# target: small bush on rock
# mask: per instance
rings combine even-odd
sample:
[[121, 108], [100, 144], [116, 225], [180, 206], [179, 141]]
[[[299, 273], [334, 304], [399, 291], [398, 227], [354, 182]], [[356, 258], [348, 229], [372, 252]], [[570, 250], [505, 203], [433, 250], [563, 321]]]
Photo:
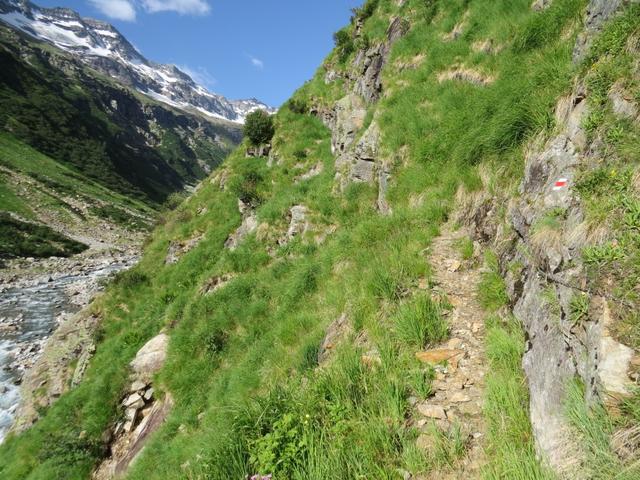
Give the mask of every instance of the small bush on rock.
[[338, 52], [340, 62], [344, 62], [355, 49], [355, 45], [352, 37], [348, 29], [345, 28], [334, 33], [334, 36], [333, 36], [336, 48]]
[[306, 114], [308, 110], [308, 106], [306, 101], [302, 99], [291, 98], [287, 103], [287, 107], [291, 112], [299, 114]]
[[264, 144], [269, 143], [275, 132], [275, 129], [272, 117], [265, 110], [256, 110], [247, 115], [244, 127], [244, 133], [253, 145], [258, 146]]

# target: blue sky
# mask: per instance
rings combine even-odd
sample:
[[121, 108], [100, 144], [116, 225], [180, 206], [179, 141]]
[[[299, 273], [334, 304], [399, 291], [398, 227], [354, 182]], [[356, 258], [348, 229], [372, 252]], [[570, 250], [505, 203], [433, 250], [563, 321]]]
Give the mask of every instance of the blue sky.
[[108, 21], [118, 28], [148, 59], [163, 63], [172, 63], [182, 67], [210, 90], [233, 99], [255, 97], [273, 106], [279, 106], [306, 80], [310, 78], [333, 46], [332, 33], [348, 24], [351, 8], [361, 4], [363, 0], [34, 0], [41, 6], [64, 6], [79, 11], [81, 15]]

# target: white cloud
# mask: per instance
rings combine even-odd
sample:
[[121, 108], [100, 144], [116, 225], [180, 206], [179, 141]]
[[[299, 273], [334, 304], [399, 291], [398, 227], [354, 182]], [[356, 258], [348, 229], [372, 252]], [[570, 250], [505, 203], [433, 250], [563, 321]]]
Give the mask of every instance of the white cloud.
[[136, 17], [136, 12], [133, 3], [129, 0], [89, 0], [90, 3], [102, 13], [111, 18], [126, 21], [135, 21]]
[[210, 13], [210, 7], [206, 0], [141, 0], [144, 8], [150, 13], [173, 11], [182, 14], [204, 15]]
[[248, 55], [248, 57], [252, 65], [259, 69], [263, 69], [264, 67], [264, 62], [258, 58], [255, 57], [251, 55]]
[[186, 65], [177, 65], [178, 70], [179, 69], [191, 77], [196, 83], [209, 88], [213, 87], [218, 81], [210, 73], [206, 68], [200, 67], [192, 68]]

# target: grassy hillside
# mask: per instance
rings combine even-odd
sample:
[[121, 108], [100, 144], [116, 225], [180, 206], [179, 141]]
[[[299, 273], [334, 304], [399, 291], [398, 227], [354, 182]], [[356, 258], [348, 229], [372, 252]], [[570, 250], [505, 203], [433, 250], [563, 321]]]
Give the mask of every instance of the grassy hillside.
[[[147, 230], [157, 212], [154, 207], [145, 202], [114, 191], [41, 153], [4, 132], [0, 132], [0, 211], [4, 219], [0, 237], [3, 247], [0, 251], [1, 258], [30, 257], [68, 256], [83, 250], [77, 247], [78, 243], [67, 238], [59, 230], [80, 237], [92, 237], [91, 233], [104, 228], [105, 223], [129, 230]], [[73, 248], [60, 247], [59, 241], [66, 238], [62, 244], [77, 245]]]
[[[104, 432], [117, 421], [128, 378], [127, 364], [146, 341], [164, 328], [171, 337], [168, 361], [154, 385], [175, 398], [173, 411], [128, 473], [127, 479], [240, 479], [253, 474], [274, 474], [275, 479], [392, 479], [452, 471], [466, 447], [460, 428], [437, 432], [434, 449], [428, 455], [416, 447], [417, 429], [408, 420], [412, 400], [429, 398], [435, 371], [416, 360], [413, 353], [446, 339], [448, 300], [439, 295], [428, 262], [429, 244], [455, 208], [455, 193], [462, 184], [470, 191], [481, 188], [483, 172], [493, 172], [493, 188], [515, 193], [522, 173], [524, 149], [533, 136], [553, 130], [555, 100], [569, 92], [582, 67], [572, 64], [572, 51], [587, 3], [582, 0], [555, 0], [547, 10], [533, 11], [529, 0], [369, 1], [338, 39], [339, 45], [312, 79], [294, 94], [294, 101], [277, 113], [272, 159], [247, 157], [240, 147], [196, 193], [176, 209], [155, 232], [138, 267], [120, 276], [91, 308], [102, 317], [96, 353], [82, 383], [57, 401], [34, 427], [0, 446], [0, 476], [7, 479], [86, 478], [106, 452]], [[359, 48], [381, 41], [393, 16], [401, 16], [409, 22], [409, 32], [395, 43], [383, 77], [383, 97], [370, 106], [357, 137], [375, 120], [382, 130], [381, 156], [391, 162], [390, 216], [376, 210], [377, 189], [365, 183], [350, 183], [342, 193], [335, 185], [335, 159], [331, 152], [331, 132], [308, 109], [329, 107], [349, 91], [349, 81], [344, 79]], [[527, 393], [519, 366], [524, 342], [518, 324], [488, 318], [487, 351], [489, 360], [485, 478], [553, 478], [535, 460], [527, 411]], [[237, 198], [252, 200], [260, 226], [233, 251], [223, 245], [241, 222]], [[350, 332], [328, 362], [319, 367], [317, 353], [328, 326], [345, 313]], [[490, 257], [482, 288], [482, 300], [490, 313], [505, 303], [504, 285]], [[310, 230], [284, 243], [293, 205], [306, 206]], [[185, 241], [202, 235], [203, 239], [175, 264], [164, 264], [170, 241]], [[203, 288], [211, 279], [231, 278], [223, 287], [205, 295]], [[344, 74], [335, 82], [324, 82], [328, 70]], [[312, 169], [322, 172], [306, 180], [299, 177]], [[363, 21], [362, 34], [354, 41], [353, 30]], [[626, 17], [638, 18], [636, 6]]]

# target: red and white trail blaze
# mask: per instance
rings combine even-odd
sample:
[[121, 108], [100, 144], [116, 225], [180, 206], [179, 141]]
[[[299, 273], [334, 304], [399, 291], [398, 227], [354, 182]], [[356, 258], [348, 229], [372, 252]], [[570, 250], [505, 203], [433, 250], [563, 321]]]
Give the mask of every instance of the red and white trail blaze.
[[559, 178], [554, 184], [553, 190], [556, 191], [560, 190], [566, 187], [568, 183], [568, 180], [565, 178]]

